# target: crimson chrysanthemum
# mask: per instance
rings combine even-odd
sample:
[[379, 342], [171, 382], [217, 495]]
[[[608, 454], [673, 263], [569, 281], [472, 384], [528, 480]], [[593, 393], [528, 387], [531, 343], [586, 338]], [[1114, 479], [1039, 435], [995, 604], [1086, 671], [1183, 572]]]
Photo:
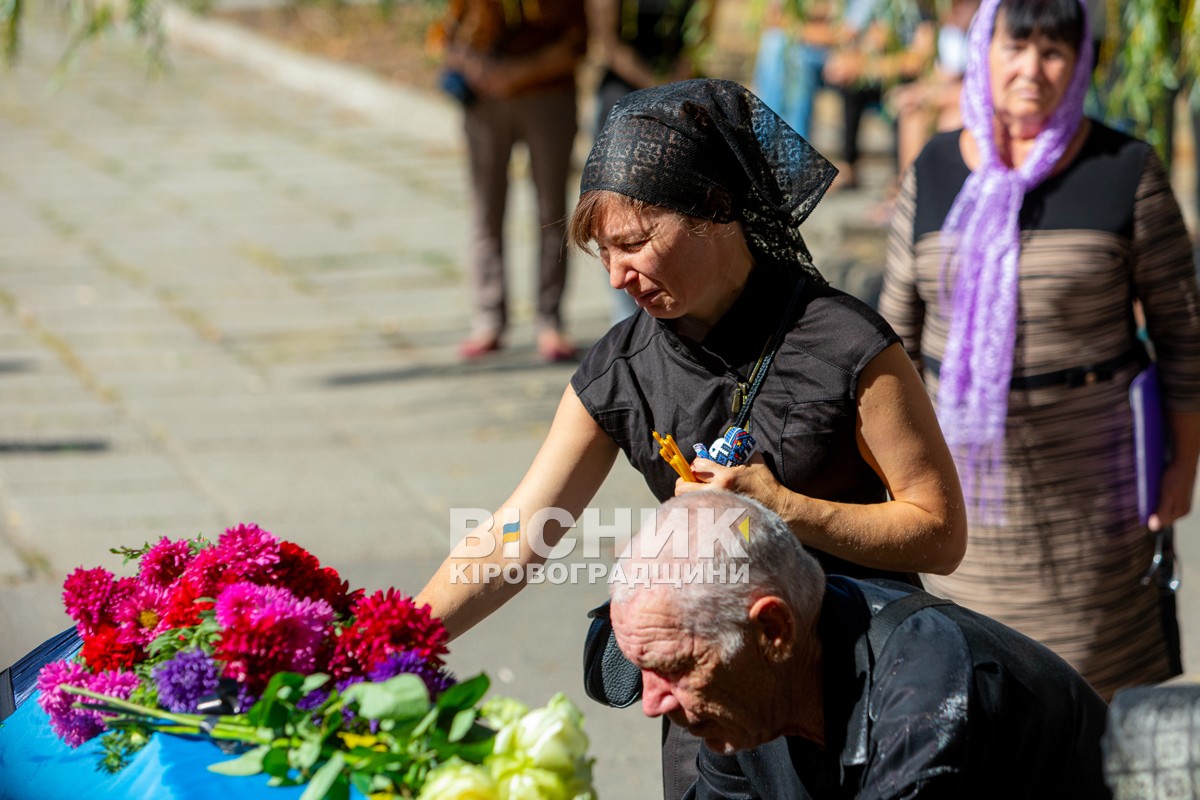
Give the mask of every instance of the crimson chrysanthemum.
[[190, 543], [185, 540], [175, 541], [163, 537], [141, 557], [138, 576], [141, 582], [162, 588], [167, 588], [181, 575], [193, 555]]
[[346, 616], [354, 604], [363, 594], [363, 590], [350, 591], [348, 582], [342, 581], [337, 571], [331, 567], [322, 567], [318, 559], [306, 550], [289, 541], [280, 541], [279, 546], [280, 559], [274, 571], [278, 584], [285, 586], [298, 596], [323, 600], [329, 604], [338, 616]]
[[412, 599], [391, 588], [362, 598], [354, 605], [352, 621], [339, 633], [330, 669], [336, 678], [365, 675], [385, 661], [390, 655], [408, 650], [432, 666], [442, 666], [442, 658], [448, 651], [446, 645], [448, 635], [440, 620], [432, 616], [428, 605], [417, 606]]
[[81, 656], [90, 669], [97, 672], [107, 670], [129, 669], [144, 659], [146, 654], [142, 646], [136, 643], [122, 640], [119, 629], [113, 625], [102, 625], [83, 638]]
[[68, 576], [64, 583], [63, 600], [66, 611], [76, 623], [81, 635], [87, 635], [103, 625], [112, 623], [109, 602], [116, 588], [116, 584], [113, 573], [101, 568], [86, 569], [79, 567]]
[[211, 600], [201, 603], [199, 598], [212, 596], [197, 593], [190, 585], [181, 580], [176, 582], [173, 586], [165, 608], [162, 623], [164, 629], [188, 628], [197, 625], [201, 622], [201, 611], [211, 608], [213, 604]]
[[192, 601], [202, 598], [215, 599], [222, 576], [229, 566], [222, 561], [221, 555], [213, 546], [202, 550], [188, 563], [179, 579], [173, 586], [174, 593], [185, 592]]

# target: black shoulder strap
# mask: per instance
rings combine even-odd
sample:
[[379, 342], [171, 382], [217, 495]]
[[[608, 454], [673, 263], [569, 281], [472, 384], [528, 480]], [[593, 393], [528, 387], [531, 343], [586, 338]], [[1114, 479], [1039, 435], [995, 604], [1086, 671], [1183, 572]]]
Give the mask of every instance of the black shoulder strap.
[[[892, 634], [909, 616], [925, 608], [947, 605], [954, 605], [953, 601], [937, 597], [921, 590], [915, 590], [886, 604], [870, 619], [867, 634], [869, 648], [870, 664], [866, 678], [867, 697], [870, 698], [873, 692], [874, 672], [878, 660]], [[863, 728], [862, 736], [864, 742], [869, 742], [873, 715], [870, 705], [872, 701], [868, 699], [868, 704], [863, 710], [862, 722]], [[885, 586], [895, 581], [871, 581]], [[862, 770], [859, 781], [865, 780], [866, 771]]]
[[766, 350], [756, 366], [746, 395], [742, 402], [732, 423], [736, 427], [745, 428], [755, 399], [762, 385], [770, 366], [790, 327], [791, 319], [807, 282], [806, 276], [800, 275], [787, 308]]
[[938, 597], [923, 591], [918, 590], [890, 602], [872, 617], [868, 629], [868, 640], [871, 652], [872, 664], [876, 663], [881, 652], [892, 634], [909, 616], [925, 608], [946, 605], [953, 605], [952, 601]]

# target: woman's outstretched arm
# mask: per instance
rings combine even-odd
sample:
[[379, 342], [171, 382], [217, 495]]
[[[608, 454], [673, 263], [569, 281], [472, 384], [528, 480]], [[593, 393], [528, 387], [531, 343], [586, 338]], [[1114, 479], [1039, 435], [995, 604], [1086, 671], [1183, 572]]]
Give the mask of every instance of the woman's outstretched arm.
[[[619, 448], [591, 417], [571, 387], [566, 389], [543, 445], [519, 485], [496, 513], [476, 527], [459, 543], [416, 597], [417, 602], [429, 604], [434, 615], [442, 619], [452, 639], [490, 615], [523, 587], [528, 565], [544, 562], [547, 552], [560, 540], [567, 529], [554, 517], [578, 519], [605, 479], [614, 462]], [[520, 531], [506, 553], [503, 529], [506, 521], [519, 519]], [[502, 573], [504, 566], [520, 564], [520, 581], [506, 580]], [[546, 515], [548, 509], [560, 509], [565, 515]], [[488, 579], [499, 567], [500, 574]]]

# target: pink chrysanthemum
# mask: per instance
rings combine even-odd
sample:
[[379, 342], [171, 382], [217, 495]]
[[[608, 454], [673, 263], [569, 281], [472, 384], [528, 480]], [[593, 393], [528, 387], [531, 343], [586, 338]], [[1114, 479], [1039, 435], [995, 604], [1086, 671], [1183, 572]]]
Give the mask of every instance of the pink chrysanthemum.
[[85, 569], [80, 566], [68, 576], [64, 583], [63, 600], [67, 613], [77, 622], [80, 633], [85, 636], [93, 632], [103, 625], [111, 622], [109, 602], [117, 586], [112, 573], [102, 568]]
[[141, 557], [139, 571], [139, 579], [142, 583], [161, 588], [167, 588], [181, 575], [192, 557], [191, 546], [186, 540], [172, 541], [164, 536]]
[[148, 644], [160, 633], [165, 630], [164, 619], [168, 611], [171, 592], [168, 588], [135, 582], [130, 585], [128, 592], [114, 602], [113, 617], [119, 629], [118, 637], [119, 641], [144, 646]]
[[215, 608], [215, 618], [224, 630], [245, 625], [258, 618], [265, 612], [267, 605], [280, 606], [296, 599], [289, 590], [279, 587], [260, 586], [251, 582], [240, 582], [231, 585], [222, 590], [217, 600]]
[[93, 674], [77, 662], [59, 661], [45, 665], [39, 674], [37, 685], [40, 692], [38, 702], [49, 717], [52, 729], [70, 747], [77, 747], [105, 731], [104, 716], [98, 711], [73, 707], [74, 703], [83, 699], [62, 690], [63, 685], [75, 686], [122, 699], [127, 699], [140, 682], [134, 673], [112, 671]]
[[67, 694], [59, 688], [62, 684], [84, 687], [92, 673], [83, 665], [75, 661], [66, 660], [47, 663], [39, 672], [37, 687], [40, 693], [38, 700], [39, 704], [53, 719], [56, 714], [65, 714], [75, 700], [75, 696]]
[[409, 650], [432, 667], [441, 667], [443, 657], [448, 651], [446, 645], [448, 635], [440, 620], [432, 616], [428, 605], [417, 606], [413, 600], [391, 588], [363, 598], [353, 608], [353, 621], [342, 630], [336, 642], [331, 668], [334, 677], [341, 678], [365, 675], [385, 661], [390, 655]]
[[[248, 580], [263, 584], [269, 581], [272, 569], [279, 563], [279, 538], [253, 524], [241, 524], [235, 527], [227, 529], [219, 538], [216, 547], [221, 562], [229, 568], [229, 576], [237, 580]], [[226, 580], [222, 582], [225, 586], [232, 581]]]
[[327, 657], [327, 640], [331, 632], [334, 614], [329, 604], [324, 601], [298, 598], [286, 589], [241, 582], [225, 588], [217, 599], [215, 615], [223, 630], [214, 656], [225, 663], [225, 675], [245, 684], [252, 692], [260, 693], [272, 675], [282, 670], [307, 674], [323, 668]]

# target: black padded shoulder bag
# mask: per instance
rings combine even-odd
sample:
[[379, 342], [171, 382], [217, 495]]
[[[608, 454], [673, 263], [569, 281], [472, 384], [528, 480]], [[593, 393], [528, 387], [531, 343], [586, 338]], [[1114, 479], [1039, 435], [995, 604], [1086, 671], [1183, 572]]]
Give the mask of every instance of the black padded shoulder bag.
[[610, 602], [606, 602], [588, 612], [588, 616], [591, 620], [584, 646], [583, 658], [585, 691], [589, 697], [596, 701], [614, 708], [625, 708], [639, 700], [642, 692], [641, 671], [623, 656], [616, 643], [610, 618]]

